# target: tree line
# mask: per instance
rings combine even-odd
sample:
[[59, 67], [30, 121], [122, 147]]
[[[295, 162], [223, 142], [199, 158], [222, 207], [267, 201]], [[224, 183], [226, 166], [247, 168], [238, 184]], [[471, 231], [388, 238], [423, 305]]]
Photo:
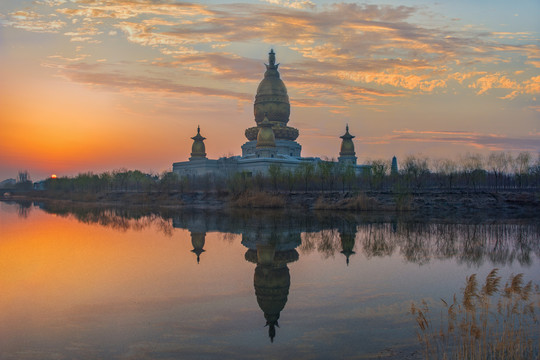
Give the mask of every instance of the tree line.
[[457, 160], [445, 159], [432, 159], [422, 156], [409, 156], [404, 159], [398, 172], [393, 174], [389, 171], [389, 162], [377, 160], [371, 162], [372, 168], [372, 187], [377, 188], [388, 188], [394, 186], [397, 182], [400, 186], [410, 189], [442, 189], [489, 190], [536, 189], [540, 188], [540, 152], [535, 159], [530, 152], [522, 152], [514, 156], [510, 153], [498, 152], [493, 152], [486, 156], [470, 153], [460, 156]]
[[[478, 154], [467, 154], [460, 156], [457, 160], [445, 159], [432, 159], [419, 155], [411, 155], [398, 162], [398, 169], [392, 168], [390, 160], [377, 159], [368, 161], [362, 171], [357, 172], [353, 165], [340, 163], [330, 159], [313, 162], [303, 162], [294, 170], [284, 168], [278, 165], [271, 165], [267, 174], [239, 172], [223, 175], [183, 176], [167, 171], [160, 174], [150, 174], [135, 170], [123, 169], [95, 174], [90, 172], [71, 177], [50, 178], [44, 181], [43, 188], [51, 191], [96, 193], [101, 192], [168, 192], [211, 191], [237, 193], [248, 191], [306, 192], [387, 190], [391, 191], [440, 190], [492, 191], [522, 189], [540, 189], [540, 153], [535, 159], [531, 153], [523, 152], [516, 155], [500, 152], [495, 152], [485, 156]], [[18, 179], [27, 189], [29, 176], [27, 172], [22, 172]]]

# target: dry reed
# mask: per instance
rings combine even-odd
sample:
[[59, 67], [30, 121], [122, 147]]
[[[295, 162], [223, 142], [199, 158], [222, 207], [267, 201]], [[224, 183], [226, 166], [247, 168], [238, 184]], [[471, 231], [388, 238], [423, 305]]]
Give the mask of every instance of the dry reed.
[[405, 192], [398, 192], [395, 196], [395, 210], [398, 211], [410, 211], [414, 209], [413, 202], [413, 198], [412, 194]]
[[513, 360], [538, 359], [539, 349], [538, 321], [534, 310], [540, 306], [538, 284], [533, 291], [532, 281], [523, 285], [523, 274], [513, 275], [504, 286], [500, 289], [500, 277], [496, 275], [498, 270], [494, 269], [488, 275], [483, 286], [479, 289], [475, 274], [468, 276], [461, 303], [454, 294], [451, 305], [441, 299], [446, 310], [446, 316], [442, 311], [439, 329], [434, 326], [430, 314], [430, 309], [424, 300], [419, 308], [413, 303], [410, 311], [415, 317], [419, 330], [417, 334], [422, 347], [425, 359], [505, 359]]
[[377, 201], [376, 199], [367, 196], [361, 193], [353, 197], [342, 199], [336, 202], [331, 202], [327, 199], [321, 196], [315, 202], [313, 206], [314, 210], [349, 210], [364, 211], [385, 210]]
[[265, 192], [244, 192], [232, 200], [231, 200], [230, 204], [232, 207], [247, 208], [284, 208], [286, 204], [285, 198], [281, 195], [272, 194]]

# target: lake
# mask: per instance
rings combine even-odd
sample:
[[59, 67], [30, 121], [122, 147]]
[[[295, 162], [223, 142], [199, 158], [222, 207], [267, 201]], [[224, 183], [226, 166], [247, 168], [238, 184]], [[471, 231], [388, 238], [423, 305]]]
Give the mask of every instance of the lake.
[[523, 273], [525, 281], [540, 283], [540, 224], [533, 220], [507, 219], [498, 221], [474, 218], [447, 220], [416, 219], [409, 215], [346, 213], [305, 213], [281, 211], [164, 211], [156, 213], [124, 209], [66, 208], [42, 204], [0, 203], [0, 359], [297, 359], [363, 358], [415, 359], [421, 356], [416, 336], [417, 326], [410, 312], [411, 303], [424, 299], [434, 306], [460, 292], [467, 276], [476, 273], [481, 281], [495, 267], [505, 281], [511, 274]]

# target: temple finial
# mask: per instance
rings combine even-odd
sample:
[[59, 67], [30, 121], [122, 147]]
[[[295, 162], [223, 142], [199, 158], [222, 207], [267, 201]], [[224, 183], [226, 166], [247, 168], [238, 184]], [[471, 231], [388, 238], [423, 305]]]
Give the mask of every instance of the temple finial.
[[267, 66], [266, 64], [267, 70], [277, 70], [279, 65], [275, 63], [276, 59], [275, 57], [275, 53], [272, 48], [271, 51], [269, 53], [269, 63]]
[[199, 135], [200, 133], [200, 125], [198, 125], [197, 132]]
[[273, 50], [272, 48], [269, 54], [269, 64], [272, 68], [275, 64], [275, 54]]
[[277, 320], [274, 322], [267, 322], [265, 326], [269, 326], [269, 337], [272, 344], [276, 335], [276, 331], [275, 326], [279, 327]]

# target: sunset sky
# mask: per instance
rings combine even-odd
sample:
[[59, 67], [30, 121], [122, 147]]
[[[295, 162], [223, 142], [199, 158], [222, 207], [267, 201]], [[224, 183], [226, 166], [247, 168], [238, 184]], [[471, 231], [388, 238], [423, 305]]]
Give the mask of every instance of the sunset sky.
[[348, 122], [360, 161], [397, 156], [399, 160], [409, 154], [423, 154], [432, 157], [456, 157], [467, 152], [513, 151], [540, 152], [540, 4], [539, 0], [413, 1], [336, 2], [324, 0], [277, 0], [181, 2], [177, 1], [125, 0], [1, 0], [0, 11], [0, 179], [15, 178], [18, 170], [28, 170], [33, 181], [55, 174], [61, 176], [90, 171], [99, 172], [123, 168], [159, 173], [171, 169], [173, 162], [187, 160], [198, 124], [204, 137], [209, 158], [240, 154], [246, 128], [254, 126], [253, 103], [256, 88], [263, 75], [268, 52], [273, 47], [291, 100], [290, 126], [299, 128], [303, 156], [338, 157], [341, 136]]

